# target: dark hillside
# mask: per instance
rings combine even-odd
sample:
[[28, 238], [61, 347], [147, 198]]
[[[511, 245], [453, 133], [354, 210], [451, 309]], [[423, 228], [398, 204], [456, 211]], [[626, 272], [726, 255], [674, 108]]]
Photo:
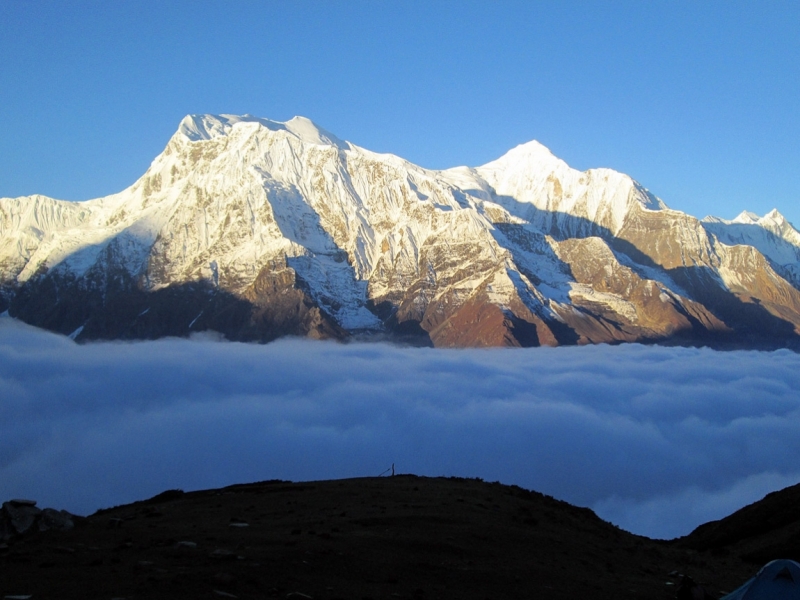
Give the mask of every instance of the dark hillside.
[[689, 535], [679, 541], [680, 546], [697, 550], [731, 554], [749, 562], [760, 565], [777, 558], [788, 558], [800, 562], [800, 484], [769, 494], [763, 499], [746, 507], [723, 519], [705, 524], [699, 527]]
[[593, 512], [517, 487], [466, 479], [405, 476], [297, 483], [265, 482], [187, 493], [171, 490], [149, 500], [104, 510], [78, 522], [69, 531], [37, 531], [13, 538], [0, 553], [0, 595], [31, 595], [31, 599], [140, 598], [201, 598], [428, 599], [545, 598], [564, 599], [674, 599], [680, 573], [688, 574], [714, 592], [734, 589], [751, 575], [752, 568], [734, 555], [700, 551], [683, 544], [656, 541], [629, 534], [599, 519]]

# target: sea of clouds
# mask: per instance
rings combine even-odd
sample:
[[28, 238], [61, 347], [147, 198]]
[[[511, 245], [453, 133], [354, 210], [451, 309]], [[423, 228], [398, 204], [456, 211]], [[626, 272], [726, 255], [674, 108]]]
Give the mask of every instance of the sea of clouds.
[[664, 539], [689, 533], [696, 525], [724, 516], [774, 490], [800, 482], [800, 355], [790, 352], [720, 351], [631, 345], [526, 349], [454, 350], [403, 348], [385, 344], [342, 344], [289, 339], [266, 345], [239, 344], [204, 338], [81, 345], [3, 316], [0, 320], [0, 501], [21, 496], [80, 514], [145, 498], [170, 488], [199, 489], [276, 478], [296, 481], [379, 475], [394, 463], [398, 473], [474, 477], [518, 485], [594, 509], [601, 517], [633, 532]]

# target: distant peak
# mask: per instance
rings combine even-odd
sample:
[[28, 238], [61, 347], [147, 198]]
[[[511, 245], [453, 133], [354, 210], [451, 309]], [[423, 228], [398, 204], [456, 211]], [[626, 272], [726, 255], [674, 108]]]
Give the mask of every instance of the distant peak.
[[754, 224], [759, 222], [760, 218], [757, 214], [750, 211], [745, 210], [740, 213], [732, 222], [736, 223], [749, 224]]
[[791, 234], [798, 242], [800, 239], [796, 235], [797, 231], [792, 223], [786, 219], [786, 217], [776, 209], [773, 209], [764, 216], [759, 222], [763, 226], [767, 228], [779, 230], [783, 232], [795, 232]]
[[548, 148], [536, 140], [518, 145], [496, 160], [486, 164], [482, 168], [503, 167], [515, 164], [524, 164], [526, 168], [532, 164], [566, 164], [552, 153]]
[[785, 222], [786, 218], [776, 209], [773, 209], [765, 215], [764, 218], [778, 222]]
[[236, 123], [256, 123], [272, 131], [285, 131], [292, 134], [305, 143], [311, 144], [335, 146], [339, 148], [346, 149], [350, 147], [349, 143], [340, 139], [331, 133], [313, 123], [310, 119], [300, 116], [296, 116], [285, 122], [279, 122], [246, 114], [241, 116], [225, 114], [219, 115], [202, 114], [198, 115], [187, 115], [180, 123], [178, 131], [191, 141], [209, 140], [218, 137], [227, 135]]
[[703, 221], [709, 223], [715, 223], [725, 225], [733, 225], [756, 226], [762, 228], [791, 241], [795, 245], [800, 246], [800, 234], [790, 222], [777, 209], [773, 209], [762, 217], [750, 211], [744, 211], [731, 221], [715, 217], [706, 217]]
[[739, 214], [731, 223], [748, 224], [763, 224], [769, 222], [777, 224], [787, 223], [786, 219], [777, 209], [773, 209], [761, 217], [755, 213], [746, 210]]
[[519, 145], [512, 149], [508, 154], [526, 155], [544, 158], [545, 159], [549, 159], [560, 160], [544, 145], [537, 140], [533, 140]]

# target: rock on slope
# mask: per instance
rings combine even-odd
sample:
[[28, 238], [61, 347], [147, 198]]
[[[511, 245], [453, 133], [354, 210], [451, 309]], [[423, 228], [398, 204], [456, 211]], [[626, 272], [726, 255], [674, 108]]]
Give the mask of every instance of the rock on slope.
[[796, 344], [800, 327], [800, 234], [777, 213], [746, 221], [700, 220], [670, 209], [628, 176], [606, 169], [576, 172], [536, 142], [521, 145], [494, 162], [475, 168], [428, 171], [392, 155], [377, 154], [348, 143], [299, 116], [285, 123], [247, 116], [186, 116], [163, 152], [133, 186], [112, 196], [75, 204], [38, 196], [0, 200], [0, 308], [27, 322], [79, 338], [150, 338], [216, 329], [230, 339], [267, 341], [283, 335], [342, 338], [355, 333], [397, 337], [437, 346], [520, 346], [627, 341], [711, 342], [776, 346]]

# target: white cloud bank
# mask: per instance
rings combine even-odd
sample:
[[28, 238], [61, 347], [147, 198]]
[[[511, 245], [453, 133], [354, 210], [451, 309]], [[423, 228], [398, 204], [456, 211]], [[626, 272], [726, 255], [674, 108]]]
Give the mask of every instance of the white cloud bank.
[[733, 352], [631, 345], [507, 350], [458, 350], [411, 349], [379, 344], [339, 344], [290, 339], [263, 346], [200, 339], [78, 345], [67, 339], [0, 317], [0, 500], [30, 496], [45, 505], [80, 513], [148, 497], [169, 488], [196, 489], [275, 478], [298, 481], [376, 475], [395, 463], [399, 472], [476, 477], [515, 484], [595, 509], [599, 515], [629, 530], [654, 537], [675, 537], [800, 479], [800, 355], [789, 352]]

